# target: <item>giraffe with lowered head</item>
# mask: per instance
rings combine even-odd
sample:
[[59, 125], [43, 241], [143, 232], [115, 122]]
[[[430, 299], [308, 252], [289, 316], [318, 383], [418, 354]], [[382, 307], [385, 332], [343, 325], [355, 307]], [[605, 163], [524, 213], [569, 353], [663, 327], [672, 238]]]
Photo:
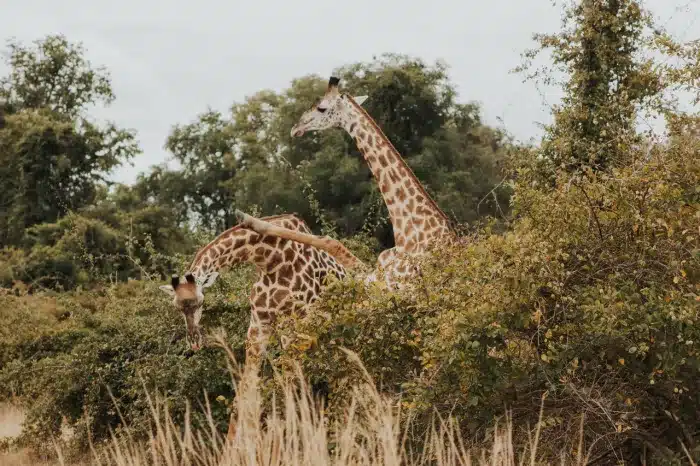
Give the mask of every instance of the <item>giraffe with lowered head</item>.
[[[326, 93], [301, 116], [298, 122], [291, 130], [291, 137], [299, 137], [310, 131], [319, 131], [331, 128], [342, 128], [352, 137], [367, 163], [378, 185], [389, 212], [396, 247], [383, 251], [378, 258], [378, 264], [384, 273], [384, 281], [391, 286], [400, 286], [405, 279], [415, 275], [417, 270], [408, 259], [421, 255], [433, 247], [453, 241], [457, 236], [451, 226], [448, 218], [431, 197], [376, 122], [361, 106], [367, 96], [354, 97], [339, 91], [339, 77], [330, 77]], [[239, 220], [253, 229], [271, 231], [269, 226], [246, 214], [237, 212]], [[275, 233], [281, 237], [300, 241], [297, 235], [275, 227]], [[306, 243], [328, 250], [324, 245], [324, 240]], [[371, 281], [376, 279], [376, 272], [367, 278]], [[326, 242], [327, 247], [335, 247]]]
[[[213, 284], [219, 275], [219, 271], [239, 263], [251, 263], [257, 268], [257, 279], [252, 288], [249, 298], [251, 306], [251, 318], [246, 341], [246, 370], [257, 372], [276, 316], [297, 309], [301, 312], [318, 297], [327, 276], [333, 275], [341, 279], [346, 275], [346, 267], [353, 268], [361, 262], [338, 241], [332, 248], [328, 243], [322, 243], [333, 255], [302, 242], [288, 240], [277, 236], [260, 234], [240, 224], [224, 232], [198, 251], [184, 276], [184, 281], [177, 275], [172, 275], [171, 285], [161, 285], [160, 289], [173, 297], [173, 304], [183, 315], [186, 326], [186, 340], [193, 350], [199, 350], [203, 344], [203, 337], [199, 323], [202, 316], [205, 289]], [[305, 236], [312, 236], [305, 222], [292, 213], [261, 218], [268, 225]], [[235, 433], [235, 418], [232, 412], [227, 438], [232, 438]]]

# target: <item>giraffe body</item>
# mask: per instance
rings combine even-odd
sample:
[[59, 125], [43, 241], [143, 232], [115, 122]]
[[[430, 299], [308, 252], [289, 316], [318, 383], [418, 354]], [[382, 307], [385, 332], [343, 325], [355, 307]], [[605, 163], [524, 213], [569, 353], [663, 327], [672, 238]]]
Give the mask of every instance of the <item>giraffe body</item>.
[[[202, 346], [202, 337], [199, 325], [204, 297], [203, 290], [213, 284], [219, 271], [243, 262], [253, 263], [257, 270], [257, 279], [252, 288], [249, 298], [251, 306], [251, 321], [248, 331], [248, 346], [258, 357], [262, 355], [264, 342], [277, 314], [290, 312], [301, 303], [300, 310], [317, 299], [328, 275], [344, 278], [346, 272], [341, 263], [329, 254], [312, 246], [271, 235], [261, 234], [238, 225], [224, 232], [207, 245], [199, 250], [185, 275], [184, 283], [175, 275], [171, 284], [159, 287], [172, 296], [174, 305], [183, 313], [187, 328], [187, 340], [195, 351]], [[264, 221], [291, 231], [311, 234], [304, 221], [291, 213], [272, 217], [264, 217]]]
[[[333, 275], [341, 279], [346, 275], [345, 267], [329, 253], [307, 244], [257, 232], [239, 225], [226, 231], [199, 250], [185, 275], [185, 281], [181, 282], [178, 276], [174, 274], [170, 285], [164, 285], [159, 288], [173, 297], [173, 303], [183, 314], [187, 330], [187, 340], [194, 351], [202, 347], [202, 336], [199, 324], [201, 318], [204, 298], [203, 290], [215, 282], [219, 271], [245, 261], [254, 264], [257, 270], [257, 279], [250, 292], [251, 318], [246, 339], [246, 351], [245, 374], [241, 383], [256, 383], [259, 368], [276, 316], [296, 310], [303, 313], [306, 307], [318, 298], [327, 276]], [[311, 234], [305, 222], [292, 213], [262, 218], [267, 224], [295, 233]], [[231, 412], [227, 437], [230, 441], [236, 436], [236, 410]]]

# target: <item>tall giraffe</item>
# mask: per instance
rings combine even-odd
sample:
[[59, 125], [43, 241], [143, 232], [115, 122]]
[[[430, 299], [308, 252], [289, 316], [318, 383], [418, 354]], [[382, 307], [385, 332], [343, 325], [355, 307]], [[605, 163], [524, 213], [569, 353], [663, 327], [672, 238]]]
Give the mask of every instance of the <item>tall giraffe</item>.
[[[184, 316], [187, 331], [186, 338], [193, 351], [202, 348], [202, 334], [199, 324], [202, 314], [204, 298], [203, 290], [214, 283], [221, 270], [242, 262], [253, 263], [257, 270], [257, 279], [250, 292], [251, 318], [246, 339], [246, 370], [257, 372], [276, 315], [290, 312], [300, 303], [300, 311], [317, 299], [328, 275], [333, 275], [341, 279], [346, 275], [346, 266], [353, 267], [360, 261], [339, 243], [335, 249], [329, 249], [334, 256], [313, 246], [270, 235], [260, 234], [240, 224], [221, 234], [211, 242], [199, 250], [181, 281], [178, 275], [172, 275], [171, 285], [161, 285], [160, 289], [173, 297], [173, 304]], [[292, 213], [262, 218], [266, 224], [302, 235], [313, 236], [305, 222]], [[232, 438], [235, 432], [234, 412], [232, 413], [227, 437]]]
[[361, 106], [367, 96], [353, 97], [339, 91], [339, 78], [331, 77], [326, 91], [322, 98], [301, 116], [298, 123], [291, 129], [291, 137], [299, 137], [309, 131], [318, 131], [335, 127], [344, 129], [355, 141], [379, 186], [383, 198], [387, 206], [393, 229], [395, 247], [381, 253], [377, 261], [385, 271], [385, 278], [388, 283], [397, 285], [401, 279], [412, 276], [416, 271], [405, 259], [420, 255], [436, 245], [456, 239], [456, 233], [451, 227], [449, 219], [430, 196], [402, 157], [375, 121]]

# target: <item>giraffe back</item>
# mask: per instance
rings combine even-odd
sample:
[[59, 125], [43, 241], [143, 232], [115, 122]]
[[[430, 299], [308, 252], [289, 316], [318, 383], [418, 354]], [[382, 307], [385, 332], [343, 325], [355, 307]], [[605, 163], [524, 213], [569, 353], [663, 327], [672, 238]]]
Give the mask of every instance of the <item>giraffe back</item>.
[[[276, 314], [290, 311], [295, 308], [301, 312], [318, 298], [328, 276], [333, 275], [341, 280], [346, 274], [345, 268], [334, 258], [326, 252], [311, 246], [269, 235], [258, 235], [254, 252], [255, 256], [269, 257], [266, 268], [259, 268], [258, 275], [250, 294], [250, 304], [262, 323], [272, 323]], [[286, 214], [278, 216], [264, 217], [260, 219], [278, 226], [310, 234], [311, 230], [305, 222], [295, 214]]]

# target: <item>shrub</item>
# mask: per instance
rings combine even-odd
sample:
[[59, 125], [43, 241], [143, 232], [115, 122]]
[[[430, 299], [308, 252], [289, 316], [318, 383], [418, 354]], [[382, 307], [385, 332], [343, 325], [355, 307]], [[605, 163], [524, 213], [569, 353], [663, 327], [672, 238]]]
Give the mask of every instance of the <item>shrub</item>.
[[700, 365], [698, 359], [700, 304], [700, 241], [700, 141], [690, 136], [674, 136], [667, 145], [646, 147], [630, 155], [631, 164], [603, 173], [578, 176], [561, 173], [552, 187], [541, 187], [521, 164], [514, 196], [515, 220], [509, 233], [493, 235], [487, 227], [451, 248], [443, 248], [422, 262], [422, 277], [411, 291], [391, 292], [350, 281], [332, 286], [320, 304], [302, 319], [288, 319], [282, 326], [293, 342], [283, 357], [300, 360], [310, 378], [330, 382], [332, 408], [340, 414], [357, 374], [339, 349], [343, 346], [357, 352], [383, 390], [423, 416], [423, 429], [429, 429], [432, 412], [451, 413], [461, 422], [464, 433], [482, 436], [505, 407], [511, 409], [516, 426], [536, 423], [541, 399], [546, 396], [543, 440], [555, 456], [567, 439], [576, 437], [584, 416], [586, 446], [596, 445], [594, 454], [618, 452], [631, 459], [646, 449], [657, 458], [684, 458], [679, 439], [699, 458], [696, 433], [700, 423]]
[[[172, 417], [182, 422], [187, 403], [203, 403], [205, 393], [211, 401], [219, 396], [231, 398], [232, 388], [224, 354], [218, 349], [205, 348], [193, 355], [184, 345], [184, 326], [182, 319], [154, 283], [130, 281], [130, 283], [55, 295], [33, 296], [0, 295], [0, 314], [9, 324], [0, 336], [0, 383], [2, 397], [19, 396], [27, 410], [27, 419], [19, 443], [41, 448], [46, 447], [47, 440], [58, 435], [63, 418], [75, 432], [71, 447], [74, 452], [86, 451], [89, 440], [99, 442], [107, 438], [110, 431], [124, 428], [120, 415], [136, 437], [149, 433], [151, 414], [144, 393], [158, 392], [168, 404]], [[215, 291], [208, 293], [202, 324], [210, 330], [221, 326], [229, 336], [228, 341], [241, 360], [249, 313], [245, 292], [249, 282], [246, 274], [236, 274], [231, 278], [221, 280]], [[218, 428], [224, 431], [228, 424], [227, 405], [215, 402], [211, 413]], [[195, 418], [192, 425], [200, 425], [205, 419]], [[231, 300], [232, 294], [241, 298]]]

